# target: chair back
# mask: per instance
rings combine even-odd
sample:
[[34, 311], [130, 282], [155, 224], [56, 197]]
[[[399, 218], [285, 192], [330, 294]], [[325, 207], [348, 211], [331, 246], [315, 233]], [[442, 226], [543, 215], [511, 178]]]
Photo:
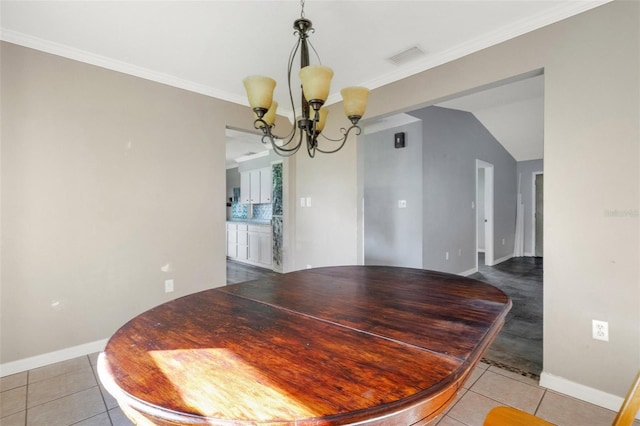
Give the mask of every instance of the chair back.
[[617, 415], [614, 420], [612, 426], [629, 426], [633, 424], [636, 415], [640, 408], [640, 370], [634, 380]]

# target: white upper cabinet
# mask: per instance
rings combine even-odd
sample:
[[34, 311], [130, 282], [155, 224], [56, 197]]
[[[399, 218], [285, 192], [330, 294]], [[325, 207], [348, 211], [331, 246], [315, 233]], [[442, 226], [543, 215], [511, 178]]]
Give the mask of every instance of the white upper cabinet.
[[270, 166], [265, 168], [258, 169], [241, 173], [241, 202], [244, 204], [267, 204], [272, 202], [272, 174]]

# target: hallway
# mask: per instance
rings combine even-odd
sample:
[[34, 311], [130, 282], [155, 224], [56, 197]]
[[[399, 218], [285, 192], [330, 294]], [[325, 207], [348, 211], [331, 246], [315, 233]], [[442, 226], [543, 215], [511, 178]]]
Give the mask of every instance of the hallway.
[[543, 330], [542, 318], [543, 312], [543, 259], [535, 257], [521, 257], [513, 258], [494, 266], [485, 266], [482, 253], [479, 258], [479, 272], [468, 277], [492, 284], [507, 293], [512, 300], [513, 306], [507, 317], [503, 328], [485, 355], [484, 362], [538, 380], [542, 370]]

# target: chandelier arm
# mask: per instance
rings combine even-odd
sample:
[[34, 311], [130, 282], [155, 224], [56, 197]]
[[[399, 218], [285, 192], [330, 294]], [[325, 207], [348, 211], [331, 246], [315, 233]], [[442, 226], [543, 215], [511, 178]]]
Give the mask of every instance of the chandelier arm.
[[[308, 45], [310, 46], [313, 51], [314, 52], [319, 64], [322, 65], [322, 62], [320, 57], [317, 51], [313, 45], [310, 40], [307, 40]], [[315, 29], [311, 28], [310, 30], [311, 32], [315, 32]]]
[[294, 148], [284, 148], [276, 144], [276, 139], [280, 139], [275, 136], [269, 131], [262, 130], [264, 133], [261, 139], [261, 142], [266, 145], [270, 143], [272, 147], [277, 154], [281, 156], [287, 157], [295, 154], [299, 150], [300, 146], [300, 141]]
[[325, 139], [332, 142], [341, 142], [344, 140], [344, 136], [348, 136], [348, 135], [353, 129], [357, 129], [357, 133], [355, 133], [356, 136], [362, 134], [362, 130], [359, 126], [355, 125], [354, 125], [349, 128], [350, 129], [341, 128], [340, 130], [343, 135], [343, 137], [339, 139], [334, 139], [327, 136], [322, 133], [319, 134]]
[[341, 128], [341, 131], [344, 135], [342, 139], [331, 139], [326, 137], [324, 138], [336, 142], [342, 142], [336, 149], [330, 150], [323, 150], [316, 146], [317, 151], [325, 154], [329, 154], [334, 153], [340, 150], [345, 144], [348, 138], [349, 134], [353, 129], [357, 129], [356, 135], [361, 135], [361, 127], [354, 125], [347, 129]]

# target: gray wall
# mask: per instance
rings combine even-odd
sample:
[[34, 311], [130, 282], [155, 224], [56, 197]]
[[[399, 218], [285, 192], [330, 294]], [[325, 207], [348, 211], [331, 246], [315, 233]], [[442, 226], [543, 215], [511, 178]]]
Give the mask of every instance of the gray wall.
[[[37, 362], [57, 362], [55, 351], [81, 346], [80, 350], [97, 351], [118, 328], [140, 312], [171, 299], [225, 283], [225, 127], [251, 125], [249, 108], [3, 42], [1, 46], [2, 129], [1, 162], [1, 233], [0, 359], [5, 373], [24, 364], [6, 364], [43, 355]], [[164, 280], [175, 279], [175, 292], [164, 293]]]
[[[418, 122], [366, 135], [364, 158], [364, 212], [365, 216], [364, 245], [365, 264], [413, 267], [422, 268], [422, 241], [417, 236], [422, 234], [422, 160], [422, 125]], [[405, 132], [406, 147], [397, 150], [394, 146], [394, 133]], [[406, 208], [399, 208], [398, 200], [406, 200]]]
[[534, 218], [533, 205], [533, 173], [543, 171], [543, 159], [524, 161], [517, 163], [517, 176], [520, 176], [521, 182], [521, 189], [524, 214], [524, 256], [534, 256], [534, 246], [533, 223]]
[[[476, 265], [476, 213], [472, 205], [476, 197], [476, 158], [494, 164], [494, 260], [512, 256], [515, 228], [516, 188], [516, 161], [471, 113], [437, 107], [428, 107], [409, 113], [422, 120], [424, 145], [423, 150], [423, 268], [455, 273], [466, 272], [474, 269]], [[445, 252], [449, 252], [449, 260], [445, 259]]]
[[226, 194], [227, 198], [226, 200], [228, 203], [229, 199], [233, 197], [233, 188], [239, 188], [241, 184], [241, 178], [238, 166], [227, 170], [226, 171]]

